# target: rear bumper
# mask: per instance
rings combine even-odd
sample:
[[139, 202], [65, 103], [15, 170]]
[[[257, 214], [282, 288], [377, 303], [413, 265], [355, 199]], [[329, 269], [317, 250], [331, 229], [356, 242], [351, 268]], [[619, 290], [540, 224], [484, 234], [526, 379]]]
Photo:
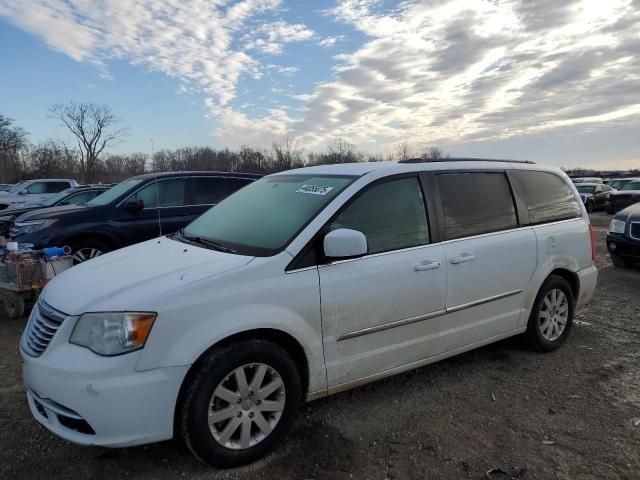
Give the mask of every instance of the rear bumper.
[[633, 259], [640, 259], [640, 241], [627, 239], [625, 236], [608, 234], [606, 238], [606, 243], [609, 253]]
[[591, 266], [583, 269], [578, 272], [579, 283], [580, 287], [579, 296], [576, 302], [576, 306], [581, 306], [590, 302], [594, 294], [597, 283], [598, 271], [594, 264]]

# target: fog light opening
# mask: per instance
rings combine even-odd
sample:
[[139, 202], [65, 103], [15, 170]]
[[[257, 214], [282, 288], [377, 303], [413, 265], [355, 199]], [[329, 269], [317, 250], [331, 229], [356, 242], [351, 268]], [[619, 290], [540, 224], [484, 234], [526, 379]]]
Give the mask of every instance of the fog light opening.
[[610, 244], [609, 242], [609, 248], [611, 251], [615, 251], [617, 247], [615, 243], [611, 242]]

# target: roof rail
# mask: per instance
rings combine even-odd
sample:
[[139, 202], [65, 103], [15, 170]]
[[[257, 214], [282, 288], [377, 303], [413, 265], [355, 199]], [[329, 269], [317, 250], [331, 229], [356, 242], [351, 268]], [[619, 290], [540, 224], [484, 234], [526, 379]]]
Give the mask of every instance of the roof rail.
[[421, 163], [444, 162], [493, 162], [512, 163], [533, 164], [536, 162], [524, 160], [493, 159], [477, 158], [434, 158], [436, 159], [428, 158], [410, 158], [408, 159], [399, 160], [398, 163]]

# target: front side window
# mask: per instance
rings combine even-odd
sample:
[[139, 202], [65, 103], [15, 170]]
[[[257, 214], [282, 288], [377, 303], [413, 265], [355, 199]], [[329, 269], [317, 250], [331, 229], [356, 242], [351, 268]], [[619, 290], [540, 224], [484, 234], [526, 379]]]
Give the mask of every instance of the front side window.
[[46, 183], [42, 182], [38, 182], [32, 184], [27, 187], [26, 192], [29, 194], [42, 194], [46, 193]]
[[417, 177], [411, 177], [387, 181], [368, 188], [354, 199], [330, 224], [329, 229], [347, 228], [357, 230], [365, 234], [368, 245], [368, 254], [373, 254], [428, 244], [429, 240], [427, 219], [422, 191]]
[[528, 210], [531, 223], [536, 224], [581, 217], [581, 210], [579, 204], [571, 189], [561, 177], [549, 172], [518, 170], [517, 176], [523, 191]]
[[515, 228], [519, 226], [512, 194], [508, 181], [504, 173], [493, 173], [463, 173], [441, 174], [434, 175], [434, 179], [438, 188], [443, 211], [446, 239], [453, 239]]
[[184, 229], [184, 236], [195, 237], [216, 242], [240, 254], [266, 256], [275, 254], [284, 248], [303, 227], [307, 224], [347, 186], [355, 179], [350, 176], [319, 176], [308, 174], [292, 175], [274, 175], [262, 178], [237, 191], [206, 212]]
[[576, 187], [579, 193], [584, 194], [593, 194], [595, 190], [595, 187], [593, 186], [577, 185]]
[[181, 206], [185, 204], [186, 178], [176, 178], [178, 179], [163, 180], [149, 184], [143, 188], [131, 198], [144, 201], [144, 208], [148, 208], [167, 207]]

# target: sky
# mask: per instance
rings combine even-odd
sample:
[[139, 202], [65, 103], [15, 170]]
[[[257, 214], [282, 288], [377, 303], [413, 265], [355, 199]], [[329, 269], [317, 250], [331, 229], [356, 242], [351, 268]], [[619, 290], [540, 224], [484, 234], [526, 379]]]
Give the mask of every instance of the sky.
[[405, 143], [417, 155], [428, 146], [438, 146], [452, 155], [520, 159], [567, 167], [640, 168], [640, 0], [315, 0], [0, 0], [0, 110], [29, 132], [32, 143], [51, 137], [64, 139], [67, 132], [46, 114], [50, 105], [71, 100], [108, 104], [130, 133], [114, 151], [144, 151], [195, 145], [236, 148], [242, 145], [265, 148], [287, 136], [306, 150], [320, 150], [339, 137], [368, 152], [389, 153]]

